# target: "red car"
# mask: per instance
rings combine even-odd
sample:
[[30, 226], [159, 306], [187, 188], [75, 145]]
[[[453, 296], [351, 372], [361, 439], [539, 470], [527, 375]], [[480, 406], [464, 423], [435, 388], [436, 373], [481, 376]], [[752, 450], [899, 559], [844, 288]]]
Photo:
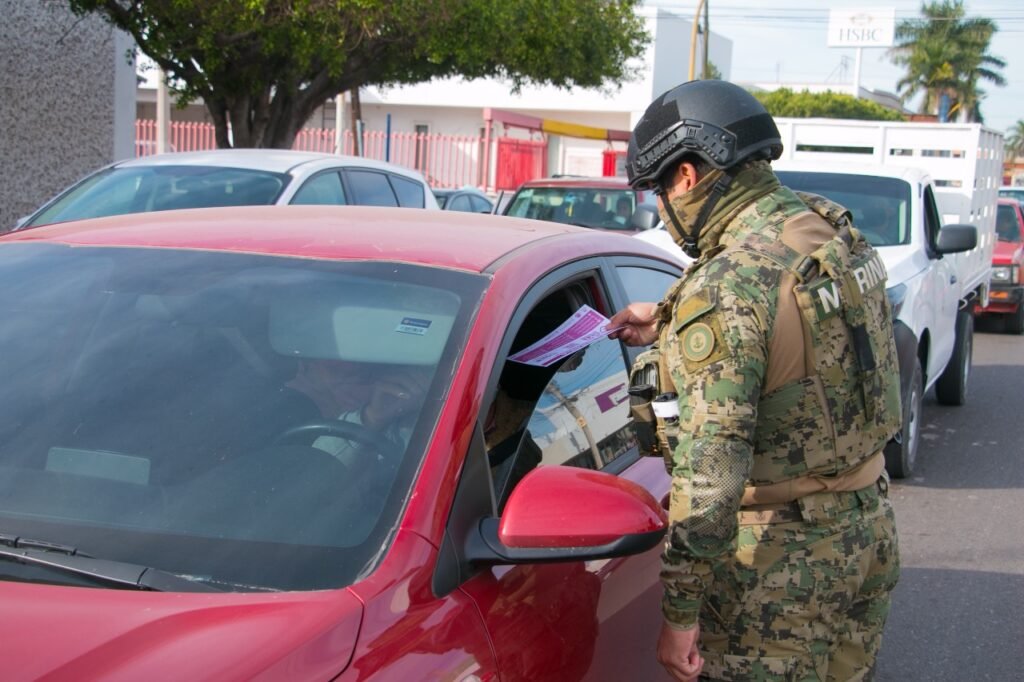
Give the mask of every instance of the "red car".
[[635, 234], [652, 228], [659, 222], [656, 199], [653, 192], [632, 190], [625, 177], [605, 177], [593, 178], [568, 176], [533, 180], [520, 186], [504, 208], [503, 215], [542, 220], [587, 227]]
[[0, 418], [0, 642], [4, 680], [665, 680], [653, 652], [661, 622], [659, 570], [669, 479], [660, 458], [640, 457], [627, 394], [627, 372], [636, 351], [606, 338], [546, 368], [512, 362], [509, 355], [539, 340], [585, 304], [608, 316], [631, 300], [653, 300], [681, 273], [668, 255], [640, 241], [599, 231], [473, 214], [351, 207], [259, 207], [138, 214], [30, 229], [0, 238], [0, 370], [3, 376]]
[[1016, 334], [1024, 334], [1024, 210], [1017, 200], [1001, 197], [998, 201], [996, 220], [997, 241], [993, 253], [990, 301], [987, 307], [978, 306], [975, 310], [976, 314], [1003, 318], [1006, 330]]

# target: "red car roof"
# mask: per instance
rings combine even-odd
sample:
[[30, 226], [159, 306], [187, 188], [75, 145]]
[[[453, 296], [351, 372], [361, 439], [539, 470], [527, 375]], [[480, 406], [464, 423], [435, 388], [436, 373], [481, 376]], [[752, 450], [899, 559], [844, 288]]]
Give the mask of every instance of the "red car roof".
[[142, 213], [57, 224], [11, 233], [0, 237], [0, 243], [23, 242], [49, 242], [83, 246], [153, 247], [230, 251], [311, 258], [402, 261], [480, 272], [508, 253], [543, 240], [545, 244], [569, 242], [584, 255], [592, 252], [649, 254], [665, 260], [667, 255], [646, 243], [620, 235], [559, 224], [499, 216], [444, 211], [344, 206], [257, 206]]
[[564, 187], [597, 188], [630, 190], [626, 177], [610, 176], [608, 177], [572, 177], [544, 178], [526, 182], [519, 188], [528, 187]]

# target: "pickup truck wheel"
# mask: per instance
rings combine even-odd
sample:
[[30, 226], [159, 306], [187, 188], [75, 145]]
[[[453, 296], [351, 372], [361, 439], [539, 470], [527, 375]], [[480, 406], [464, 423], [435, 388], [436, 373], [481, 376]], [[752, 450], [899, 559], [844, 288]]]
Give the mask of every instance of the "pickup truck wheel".
[[915, 360], [913, 373], [907, 395], [903, 396], [902, 407], [902, 427], [900, 433], [885, 446], [884, 453], [886, 469], [892, 478], [899, 479], [909, 476], [912, 472], [920, 440], [921, 416], [923, 397], [923, 385], [922, 372], [919, 360]]
[[1007, 315], [1004, 322], [1006, 331], [1013, 334], [1019, 335], [1024, 334], [1024, 303], [1021, 303], [1013, 313]]
[[936, 397], [939, 403], [944, 405], [959, 406], [966, 402], [968, 383], [972, 361], [973, 337], [973, 316], [967, 311], [961, 311], [957, 313], [955, 345], [953, 353], [944, 371], [936, 383]]

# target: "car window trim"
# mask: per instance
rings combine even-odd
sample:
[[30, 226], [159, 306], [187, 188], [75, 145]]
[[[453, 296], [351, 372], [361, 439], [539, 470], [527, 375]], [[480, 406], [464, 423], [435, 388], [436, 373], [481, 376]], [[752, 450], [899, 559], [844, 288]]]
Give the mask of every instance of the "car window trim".
[[[679, 277], [683, 272], [682, 267], [654, 257], [622, 254], [593, 256], [563, 265], [549, 272], [533, 283], [519, 299], [497, 351], [483, 391], [480, 410], [474, 421], [474, 431], [463, 460], [459, 480], [449, 513], [432, 578], [432, 589], [436, 597], [445, 596], [481, 572], [465, 558], [463, 548], [469, 533], [483, 517], [497, 515], [497, 502], [483, 434], [484, 413], [496, 397], [498, 380], [515, 336], [527, 315], [543, 297], [576, 281], [596, 276], [600, 290], [611, 309], [617, 310], [627, 304], [625, 291], [617, 272], [617, 266], [645, 267]], [[615, 475], [620, 475], [639, 460], [639, 453], [618, 457], [600, 470]], [[627, 372], [635, 355], [644, 349], [629, 348], [620, 343]]]
[[607, 280], [606, 257], [594, 256], [563, 265], [547, 273], [533, 283], [520, 298], [499, 345], [483, 391], [480, 410], [474, 420], [474, 432], [462, 462], [458, 486], [452, 502], [432, 580], [433, 593], [439, 597], [449, 593], [480, 572], [465, 559], [464, 546], [468, 534], [481, 518], [497, 515], [497, 502], [483, 435], [485, 412], [496, 397], [498, 380], [515, 336], [527, 315], [545, 296], [574, 282], [596, 276], [607, 301], [611, 304], [612, 299]]

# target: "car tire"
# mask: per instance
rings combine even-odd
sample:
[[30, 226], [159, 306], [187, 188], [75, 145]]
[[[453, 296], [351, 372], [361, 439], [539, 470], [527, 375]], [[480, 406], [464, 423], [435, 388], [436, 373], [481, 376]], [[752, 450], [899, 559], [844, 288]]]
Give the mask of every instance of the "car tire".
[[901, 479], [911, 475], [916, 459], [921, 437], [921, 420], [923, 400], [923, 378], [920, 361], [915, 358], [913, 372], [908, 390], [902, 401], [902, 424], [900, 432], [884, 449], [885, 465], [890, 476], [895, 479]]
[[1005, 316], [1004, 327], [1005, 331], [1017, 335], [1024, 334], [1024, 303], [1018, 304], [1017, 311]]
[[973, 337], [973, 316], [967, 311], [958, 311], [956, 321], [956, 333], [954, 351], [944, 371], [936, 383], [936, 398], [941, 405], [960, 406], [966, 402], [970, 372], [972, 363]]

